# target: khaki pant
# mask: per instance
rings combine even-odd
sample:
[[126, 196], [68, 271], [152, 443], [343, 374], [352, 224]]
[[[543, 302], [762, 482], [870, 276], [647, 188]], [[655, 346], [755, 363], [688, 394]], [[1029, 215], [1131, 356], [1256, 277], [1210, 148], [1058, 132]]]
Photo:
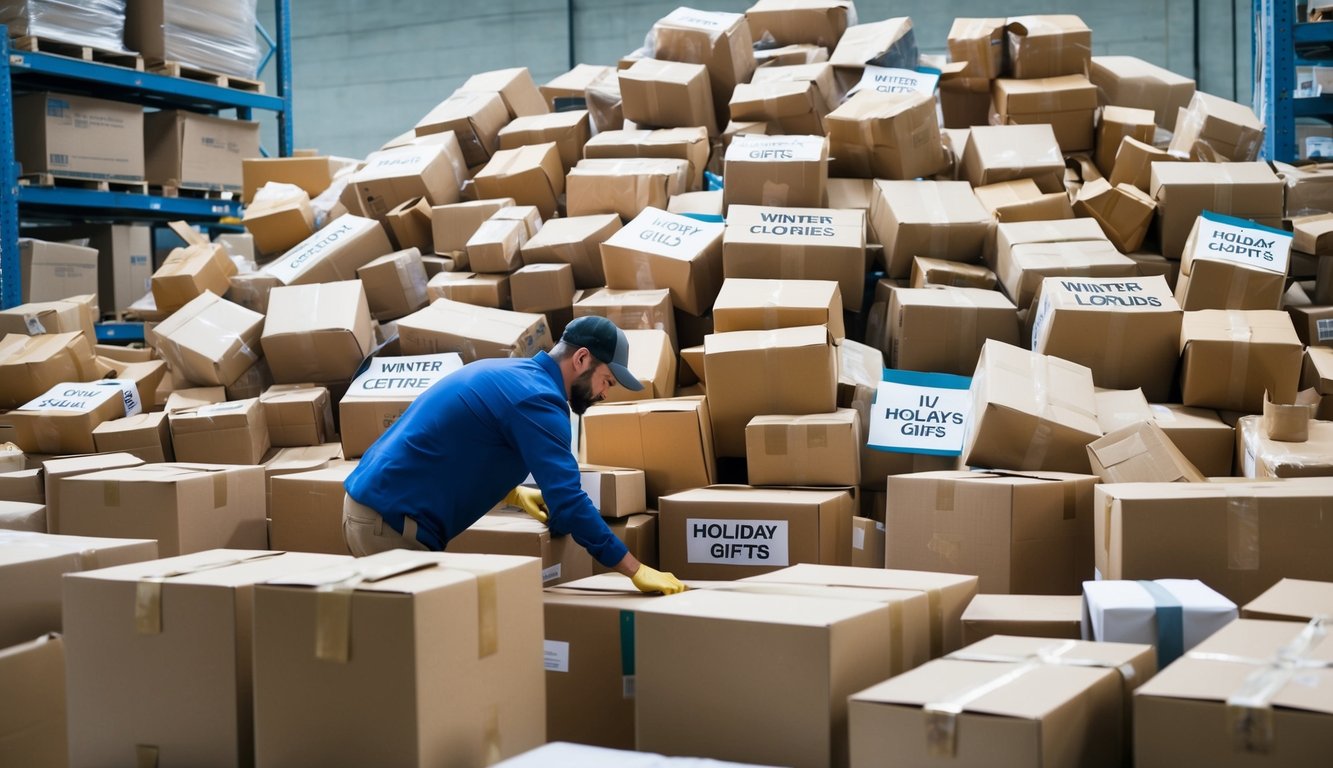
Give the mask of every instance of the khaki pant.
[[360, 557], [396, 549], [427, 551], [428, 547], [416, 539], [417, 524], [412, 518], [404, 516], [404, 533], [400, 534], [387, 524], [378, 512], [356, 501], [346, 494], [343, 513], [343, 532], [348, 547], [353, 554]]

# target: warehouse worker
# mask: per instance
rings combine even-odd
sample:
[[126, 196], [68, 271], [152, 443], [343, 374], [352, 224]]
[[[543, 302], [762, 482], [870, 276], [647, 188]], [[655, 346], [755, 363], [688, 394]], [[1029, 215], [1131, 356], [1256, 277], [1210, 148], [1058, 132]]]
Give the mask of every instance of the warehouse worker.
[[[357, 557], [393, 549], [440, 550], [502, 500], [547, 524], [555, 534], [569, 534], [601, 564], [629, 576], [640, 591], [670, 594], [685, 590], [674, 576], [641, 564], [612, 533], [581, 486], [578, 465], [571, 451], [570, 409], [580, 415], [617, 383], [636, 392], [644, 386], [627, 370], [628, 340], [624, 333], [607, 318], [586, 315], [571, 322], [554, 348], [529, 359], [479, 360], [433, 384], [366, 452], [345, 482], [344, 533], [348, 547]], [[531, 472], [541, 491], [518, 485]]]

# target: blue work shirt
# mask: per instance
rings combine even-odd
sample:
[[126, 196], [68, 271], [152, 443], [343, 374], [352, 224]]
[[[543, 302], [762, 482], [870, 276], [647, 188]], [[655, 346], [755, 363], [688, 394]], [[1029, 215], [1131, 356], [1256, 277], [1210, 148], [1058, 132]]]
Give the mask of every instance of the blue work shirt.
[[578, 465], [571, 451], [570, 412], [558, 363], [543, 351], [532, 359], [478, 360], [443, 378], [416, 399], [396, 422], [370, 446], [344, 484], [353, 500], [378, 511], [387, 523], [401, 533], [405, 515], [417, 521], [419, 541], [433, 549], [443, 550], [449, 541], [477, 521], [531, 473], [541, 489], [549, 514], [548, 526], [554, 534], [569, 534], [600, 563], [611, 568], [625, 556], [627, 549], [611, 532], [581, 486]]

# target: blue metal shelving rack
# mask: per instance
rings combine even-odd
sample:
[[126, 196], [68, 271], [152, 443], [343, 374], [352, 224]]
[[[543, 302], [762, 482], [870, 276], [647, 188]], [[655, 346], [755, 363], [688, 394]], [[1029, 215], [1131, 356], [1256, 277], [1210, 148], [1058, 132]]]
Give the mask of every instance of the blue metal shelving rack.
[[1255, 34], [1252, 49], [1256, 80], [1253, 99], [1254, 110], [1267, 126], [1262, 154], [1265, 159], [1290, 162], [1297, 157], [1295, 117], [1333, 118], [1333, 95], [1294, 99], [1296, 64], [1327, 62], [1333, 59], [1333, 22], [1298, 22], [1294, 0], [1253, 0]]
[[7, 62], [0, 70], [0, 307], [8, 308], [21, 302], [20, 270], [17, 244], [20, 218], [103, 218], [108, 220], [161, 222], [171, 218], [212, 223], [227, 217], [240, 217], [241, 205], [236, 201], [170, 197], [58, 187], [19, 186], [14, 144], [12, 101], [15, 88], [81, 94], [163, 108], [182, 108], [205, 113], [233, 110], [239, 119], [251, 119], [255, 109], [277, 113], [280, 156], [290, 156], [293, 148], [290, 35], [290, 0], [276, 0], [273, 35], [261, 27], [258, 31], [270, 47], [261, 65], [261, 70], [276, 58], [276, 95], [253, 93], [190, 80], [51, 54], [11, 50], [7, 29], [0, 24], [0, 61]]

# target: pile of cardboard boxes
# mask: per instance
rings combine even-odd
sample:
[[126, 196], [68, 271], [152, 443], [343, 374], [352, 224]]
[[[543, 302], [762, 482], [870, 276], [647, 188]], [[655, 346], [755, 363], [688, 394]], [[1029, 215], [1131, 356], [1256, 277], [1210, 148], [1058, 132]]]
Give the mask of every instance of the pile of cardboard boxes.
[[[562, 740], [510, 765], [595, 765], [606, 748], [789, 766], [992, 765], [1001, 752], [1024, 766], [1312, 764], [1332, 746], [1333, 654], [1322, 623], [1333, 603], [1333, 335], [1333, 172], [1257, 161], [1263, 127], [1248, 108], [1195, 90], [1192, 81], [1128, 56], [1092, 56], [1092, 31], [1075, 15], [956, 20], [947, 40], [950, 61], [920, 56], [910, 18], [862, 22], [848, 0], [760, 0], [743, 15], [679, 8], [652, 26], [647, 47], [608, 67], [582, 65], [540, 87], [525, 68], [479, 73], [381, 149], [351, 165], [323, 156], [243, 160], [251, 261], [185, 228], [134, 307], [149, 324], [145, 349], [98, 346], [92, 334], [96, 288], [60, 282], [63, 261], [107, 252], [29, 240], [24, 281], [50, 291], [0, 315], [0, 443], [0, 574], [0, 683], [34, 727], [0, 717], [0, 754], [68, 754], [71, 764], [250, 764], [486, 765]], [[539, 355], [580, 315], [605, 315], [627, 331], [639, 393], [614, 388], [573, 429], [585, 492], [633, 554], [694, 587], [672, 598], [641, 595], [575, 544], [514, 510], [495, 509], [438, 554], [397, 552], [354, 560], [342, 538], [343, 483], [357, 460], [422, 392], [475, 360]]]

